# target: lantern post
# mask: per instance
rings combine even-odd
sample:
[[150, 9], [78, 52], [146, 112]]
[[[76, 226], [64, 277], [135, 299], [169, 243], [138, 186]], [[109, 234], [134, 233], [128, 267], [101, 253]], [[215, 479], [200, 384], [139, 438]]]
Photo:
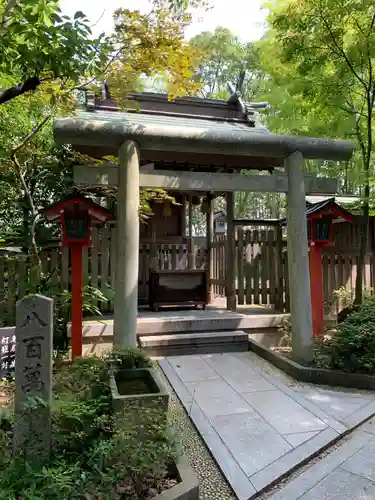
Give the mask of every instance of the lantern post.
[[83, 247], [91, 247], [91, 229], [92, 225], [105, 223], [111, 215], [110, 212], [99, 205], [81, 195], [76, 193], [70, 197], [53, 204], [40, 212], [51, 222], [58, 221], [60, 224], [62, 232], [62, 246], [66, 246], [71, 248], [71, 291], [72, 295], [71, 306], [71, 346], [73, 359], [82, 355], [82, 346], [83, 342], [82, 335], [83, 311], [83, 266], [82, 251]]
[[322, 246], [311, 244], [309, 251], [309, 259], [310, 281], [311, 304], [312, 310], [312, 317], [313, 335], [318, 336], [324, 334], [324, 307], [323, 284], [322, 259]]
[[78, 356], [82, 356], [82, 346], [83, 342], [82, 335], [83, 311], [83, 272], [82, 245], [71, 245], [72, 273], [72, 291], [71, 314], [71, 339], [72, 357], [73, 359]]

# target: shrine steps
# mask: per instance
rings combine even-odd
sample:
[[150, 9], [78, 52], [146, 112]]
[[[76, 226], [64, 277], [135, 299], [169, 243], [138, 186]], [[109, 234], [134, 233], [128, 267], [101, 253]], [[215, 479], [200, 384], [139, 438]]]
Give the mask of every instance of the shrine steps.
[[249, 345], [248, 334], [240, 330], [224, 331], [168, 334], [158, 335], [142, 335], [138, 336], [138, 343], [146, 352], [149, 356], [168, 356], [192, 354], [207, 354], [229, 352], [240, 352], [247, 351]]
[[149, 311], [144, 311], [140, 312], [137, 322], [137, 335], [150, 335], [176, 333], [189, 333], [223, 331], [244, 330], [260, 331], [277, 329], [286, 315], [262, 310], [266, 313], [243, 314], [224, 310], [210, 309], [205, 311], [197, 310], [173, 311], [162, 311], [158, 313], [153, 313]]
[[[157, 340], [169, 335], [173, 337], [169, 341], [167, 337], [162, 342], [171, 342], [176, 351], [188, 351], [189, 338], [187, 335], [194, 334], [191, 339], [198, 339], [198, 334], [203, 334], [202, 339], [196, 341], [201, 349], [213, 349], [216, 341], [218, 350], [224, 348], [229, 352], [231, 348], [236, 349], [237, 337], [233, 336], [238, 332], [243, 335], [244, 333], [259, 343], [269, 347], [277, 346], [282, 335], [278, 329], [286, 315], [277, 313], [269, 309], [254, 309], [254, 313], [248, 314], [242, 314], [238, 312], [232, 312], [221, 309], [208, 308], [204, 311], [198, 310], [173, 310], [161, 311], [156, 313], [149, 310], [140, 310], [137, 321], [137, 336], [141, 341], [142, 345], [146, 347], [146, 337], [151, 337], [150, 342], [146, 349], [155, 349]], [[100, 354], [104, 351], [111, 349], [113, 340], [113, 317], [85, 318], [83, 325], [83, 354]], [[173, 339], [177, 337], [187, 337], [178, 344]], [[206, 339], [210, 336], [216, 339], [209, 344]], [[67, 333], [70, 337], [70, 325]], [[167, 346], [162, 349], [172, 349]], [[229, 346], [233, 341], [233, 347]], [[193, 345], [193, 340], [189, 343]]]

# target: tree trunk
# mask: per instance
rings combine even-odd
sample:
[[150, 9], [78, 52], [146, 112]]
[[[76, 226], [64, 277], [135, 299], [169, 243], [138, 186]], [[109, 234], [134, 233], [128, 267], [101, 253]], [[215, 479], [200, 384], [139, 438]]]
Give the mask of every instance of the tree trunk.
[[29, 243], [30, 241], [29, 232], [30, 214], [28, 200], [26, 196], [27, 195], [24, 195], [23, 200], [23, 206], [22, 210], [23, 220], [22, 224], [23, 228], [22, 249], [23, 253], [29, 254], [30, 245]]
[[375, 83], [372, 79], [371, 83], [374, 87], [374, 91], [373, 95], [368, 89], [367, 94], [367, 142], [366, 147], [361, 134], [357, 119], [357, 134], [361, 146], [365, 178], [363, 214], [363, 219], [361, 229], [360, 249], [357, 270], [357, 274], [355, 286], [355, 296], [354, 305], [360, 305], [363, 300], [363, 279], [365, 259], [368, 244], [369, 232], [369, 223], [370, 187], [370, 169], [371, 163], [373, 142], [372, 135], [372, 125], [373, 110], [375, 98]]
[[370, 185], [369, 180], [368, 169], [367, 168], [366, 179], [366, 183], [364, 191], [364, 197], [365, 199], [363, 207], [363, 218], [361, 228], [360, 248], [357, 269], [357, 273], [355, 285], [355, 296], [354, 305], [360, 305], [363, 300], [363, 279], [365, 259], [368, 244], [369, 226], [369, 207]]

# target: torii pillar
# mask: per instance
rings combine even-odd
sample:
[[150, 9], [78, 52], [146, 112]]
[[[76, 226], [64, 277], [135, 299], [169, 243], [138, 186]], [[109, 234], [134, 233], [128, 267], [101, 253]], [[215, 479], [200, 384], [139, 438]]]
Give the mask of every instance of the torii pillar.
[[289, 287], [292, 333], [292, 352], [294, 360], [304, 363], [310, 363], [313, 357], [312, 340], [312, 319], [310, 285], [307, 227], [305, 205], [305, 190], [303, 169], [304, 159], [302, 153], [295, 151], [283, 160], [288, 176], [287, 211], [287, 240]]
[[118, 346], [137, 346], [138, 283], [139, 255], [139, 175], [140, 157], [138, 145], [133, 141], [125, 141], [120, 148], [119, 153], [117, 208], [116, 263], [115, 295], [114, 308], [114, 322], [113, 345]]
[[237, 298], [236, 295], [236, 277], [235, 273], [236, 267], [235, 226], [234, 227], [235, 207], [235, 193], [232, 191], [226, 193], [227, 213], [227, 237], [226, 242], [227, 246], [226, 251], [226, 296], [227, 310], [236, 311]]

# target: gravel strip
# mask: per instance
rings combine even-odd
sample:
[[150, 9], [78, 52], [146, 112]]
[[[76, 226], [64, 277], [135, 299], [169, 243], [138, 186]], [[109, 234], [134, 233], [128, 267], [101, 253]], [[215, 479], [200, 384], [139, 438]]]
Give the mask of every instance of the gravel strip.
[[166, 386], [170, 388], [170, 419], [178, 437], [183, 453], [188, 459], [191, 466], [197, 476], [199, 481], [200, 495], [200, 500], [237, 500], [236, 496], [222, 474], [216, 463], [189, 417], [185, 410], [159, 366], [158, 370], [161, 377]]

